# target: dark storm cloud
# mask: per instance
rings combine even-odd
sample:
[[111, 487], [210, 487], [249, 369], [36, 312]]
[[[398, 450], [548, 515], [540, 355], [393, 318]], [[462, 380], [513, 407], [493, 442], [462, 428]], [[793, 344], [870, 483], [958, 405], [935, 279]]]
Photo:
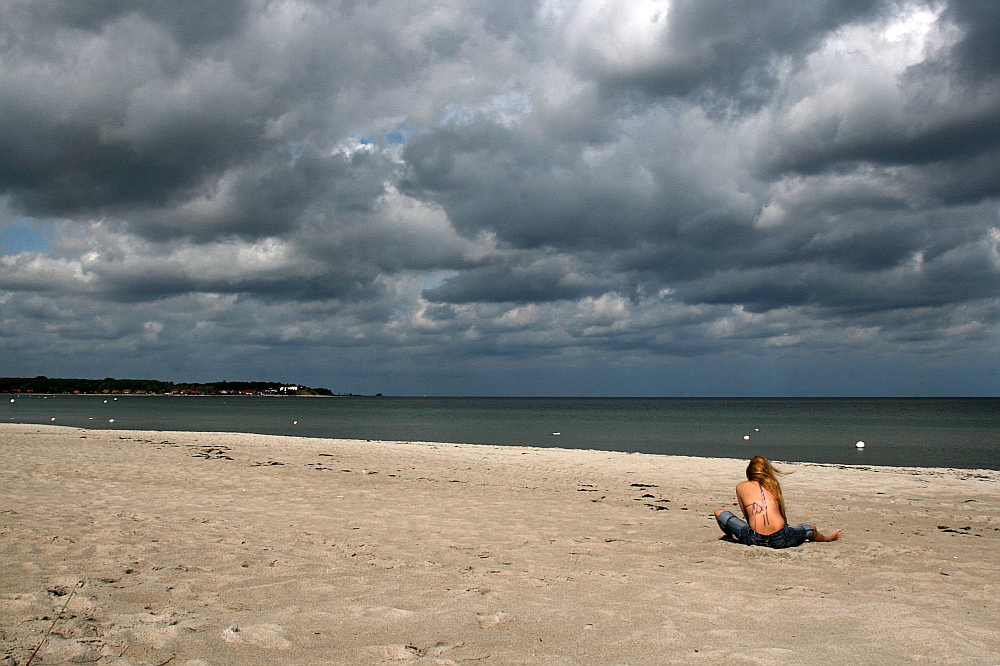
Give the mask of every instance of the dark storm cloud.
[[236, 0], [215, 3], [123, 0], [108, 2], [9, 2], [0, 7], [0, 225], [43, 240], [0, 258], [0, 341], [20, 359], [95, 355], [164, 367], [146, 359], [185, 357], [184, 369], [268, 362], [369, 377], [381, 363], [420, 382], [421, 366], [467, 375], [476, 366], [509, 373], [542, 361], [576, 367], [642, 368], [678, 357], [770, 360], [831, 354], [915, 354], [934, 359], [982, 351], [1000, 330], [1000, 98], [996, 2], [877, 0], [730, 2], [719, 0], [416, 0], [412, 3]]
[[767, 172], [771, 175], [786, 173], [812, 174], [828, 170], [842, 170], [858, 164], [901, 165], [926, 165], [948, 161], [952, 170], [982, 157], [994, 163], [1000, 154], [1000, 92], [984, 90], [975, 98], [969, 98], [943, 109], [928, 105], [913, 105], [905, 111], [910, 117], [894, 125], [872, 124], [862, 133], [851, 134], [839, 132], [843, 117], [829, 116], [817, 119], [818, 123], [809, 132], [779, 139], [777, 153], [769, 160]]
[[552, 245], [606, 246], [631, 242], [632, 230], [644, 224], [642, 217], [647, 211], [627, 183], [622, 182], [623, 173], [597, 172], [581, 164], [581, 154], [587, 143], [563, 145], [559, 154], [554, 154], [548, 144], [533, 141], [515, 128], [498, 127], [489, 123], [472, 123], [459, 127], [447, 127], [417, 136], [408, 144], [403, 156], [411, 171], [405, 190], [415, 195], [430, 192], [448, 211], [454, 224], [461, 230], [489, 229], [522, 249]]
[[871, 18], [884, 3], [877, 0], [836, 0], [804, 3], [793, 0], [777, 0], [760, 3], [734, 3], [723, 0], [682, 0], [671, 3], [668, 11], [656, 11], [648, 18], [651, 22], [665, 24], [657, 40], [659, 48], [656, 57], [628, 66], [609, 66], [608, 60], [584, 58], [583, 66], [597, 75], [610, 94], [638, 94], [644, 97], [693, 96], [712, 112], [751, 111], [765, 104], [778, 84], [784, 58], [798, 59], [815, 49], [827, 33], [859, 20]]
[[994, 79], [1000, 72], [1000, 41], [996, 38], [1000, 29], [1000, 6], [989, 0], [969, 0], [965, 2], [950, 2], [942, 15], [962, 28], [963, 36], [953, 49], [957, 69], [965, 77], [973, 80]]
[[577, 299], [587, 296], [598, 296], [617, 285], [611, 280], [601, 280], [587, 273], [597, 262], [586, 263], [572, 260], [565, 256], [548, 256], [542, 255], [524, 259], [523, 263], [513, 264], [508, 263], [472, 268], [447, 279], [441, 285], [424, 291], [424, 297], [433, 302], [463, 303], [486, 302], [541, 303], [567, 299]]
[[58, 25], [97, 32], [111, 21], [132, 14], [138, 14], [149, 20], [164, 25], [179, 44], [190, 46], [212, 42], [234, 35], [243, 24], [249, 8], [243, 0], [216, 0], [208, 3], [197, 0], [106, 0], [99, 2], [76, 2], [72, 0], [52, 0], [48, 2], [29, 4], [18, 9], [30, 14], [43, 25]]
[[186, 198], [146, 210], [131, 226], [135, 231], [152, 238], [182, 235], [203, 239], [232, 236], [259, 238], [284, 234], [297, 227], [310, 212], [325, 218], [369, 212], [385, 191], [385, 183], [397, 167], [382, 156], [368, 152], [321, 154], [308, 146], [295, 150], [279, 150], [260, 159], [228, 167], [197, 188], [185, 191]]
[[[130, 14], [96, 34], [58, 26], [38, 33], [38, 42], [23, 45], [21, 37], [11, 38], [13, 55], [4, 71], [0, 131], [0, 186], [31, 214], [60, 215], [169, 201], [180, 190], [197, 185], [205, 174], [262, 149], [260, 111], [263, 105], [253, 88], [231, 77], [226, 64], [205, 62], [193, 67], [175, 42], [158, 28]], [[77, 56], [73, 48], [87, 50], [87, 60]], [[6, 29], [14, 33], [24, 24], [20, 21]]]
[[[178, 233], [228, 234], [233, 233], [266, 234], [287, 226], [254, 219], [237, 210], [257, 207], [261, 198], [269, 199], [259, 217], [307, 206], [319, 196], [317, 188], [378, 189], [385, 173], [367, 174], [372, 183], [362, 185], [333, 159], [317, 155], [370, 121], [365, 105], [381, 96], [380, 85], [397, 85], [433, 53], [425, 43], [393, 44], [378, 23], [379, 15], [337, 11], [335, 6], [298, 7], [292, 4], [121, 2], [95, 8], [74, 3], [9, 7], [7, 31], [11, 66], [5, 69], [0, 117], [0, 186], [28, 214], [67, 216], [86, 211], [93, 215], [146, 210], [155, 216], [202, 197], [229, 176], [246, 181], [248, 200], [233, 199], [232, 223], [210, 224], [202, 230], [182, 225]], [[140, 228], [163, 229], [164, 225], [125, 214]], [[292, 31], [285, 42], [267, 30], [275, 27]], [[326, 182], [317, 182], [317, 171], [330, 170]], [[44, 19], [40, 24], [30, 20], [39, 12]], [[354, 38], [357, 47], [340, 48]], [[250, 12], [257, 21], [248, 25]]]

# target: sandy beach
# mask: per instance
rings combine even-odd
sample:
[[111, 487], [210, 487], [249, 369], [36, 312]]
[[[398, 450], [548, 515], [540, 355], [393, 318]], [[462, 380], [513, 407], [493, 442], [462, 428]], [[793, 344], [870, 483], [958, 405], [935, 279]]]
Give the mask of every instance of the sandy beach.
[[1000, 471], [854, 467], [790, 463], [781, 465], [790, 521], [815, 523], [823, 531], [844, 527], [844, 540], [777, 551], [722, 542], [711, 511], [731, 506], [747, 461], [552, 449], [313, 439], [224, 433], [103, 431], [3, 423], [0, 427], [0, 665], [25, 664], [41, 642], [34, 664], [76, 663], [178, 665], [279, 664], [525, 664], [1000, 663]]

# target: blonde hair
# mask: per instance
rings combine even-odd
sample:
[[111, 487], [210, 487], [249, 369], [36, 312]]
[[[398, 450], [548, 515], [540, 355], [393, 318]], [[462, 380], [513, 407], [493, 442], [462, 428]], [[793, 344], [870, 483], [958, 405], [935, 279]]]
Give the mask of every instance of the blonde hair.
[[783, 474], [787, 473], [774, 468], [769, 460], [761, 456], [755, 456], [750, 461], [746, 470], [746, 475], [748, 480], [757, 482], [777, 500], [780, 510], [781, 516], [787, 520], [785, 510], [785, 504], [781, 487], [776, 474]]

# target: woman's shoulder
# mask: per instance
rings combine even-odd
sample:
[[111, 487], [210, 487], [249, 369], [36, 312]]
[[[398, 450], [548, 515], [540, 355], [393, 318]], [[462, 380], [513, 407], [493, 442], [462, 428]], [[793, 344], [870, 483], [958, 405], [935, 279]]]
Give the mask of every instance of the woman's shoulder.
[[736, 489], [737, 492], [741, 492], [751, 490], [755, 490], [758, 486], [757, 482], [746, 480], [748, 481], [743, 481], [737, 484]]

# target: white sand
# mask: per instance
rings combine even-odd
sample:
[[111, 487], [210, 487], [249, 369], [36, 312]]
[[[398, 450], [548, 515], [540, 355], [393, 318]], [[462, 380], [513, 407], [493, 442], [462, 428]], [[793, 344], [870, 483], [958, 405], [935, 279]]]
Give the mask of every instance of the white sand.
[[[742, 479], [746, 461], [548, 449], [332, 440], [206, 433], [109, 431], [4, 424], [0, 426], [0, 664], [23, 664], [51, 627], [34, 664], [374, 664], [398, 661], [432, 664], [1000, 663], [1000, 473], [993, 471], [848, 467], [788, 463], [783, 481], [791, 522], [814, 522], [824, 531], [845, 527], [844, 540], [778, 551], [723, 542], [710, 512], [733, 505], [733, 487]], [[68, 598], [68, 612], [52, 626]]]

